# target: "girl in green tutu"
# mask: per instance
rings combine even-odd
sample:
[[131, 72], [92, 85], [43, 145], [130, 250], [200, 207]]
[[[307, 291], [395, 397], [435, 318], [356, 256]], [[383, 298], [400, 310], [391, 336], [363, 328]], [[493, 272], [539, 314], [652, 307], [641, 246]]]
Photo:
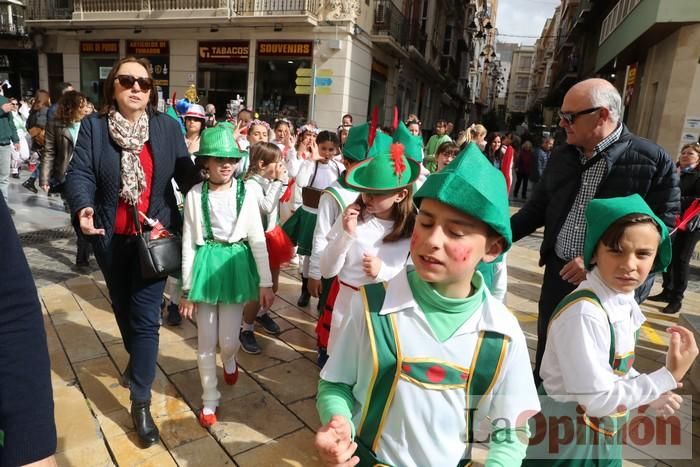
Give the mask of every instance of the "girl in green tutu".
[[180, 302], [180, 313], [187, 318], [191, 318], [196, 310], [198, 331], [198, 365], [203, 391], [203, 407], [198, 417], [201, 426], [208, 427], [216, 423], [216, 410], [221, 396], [217, 388], [216, 347], [218, 341], [224, 368], [224, 379], [228, 385], [236, 384], [239, 372], [236, 360], [243, 306], [245, 302], [258, 299], [263, 307], [269, 308], [274, 299], [265, 236], [258, 207], [254, 198], [245, 196], [245, 185], [232, 177], [242, 156], [235, 141], [231, 125], [221, 124], [203, 131], [197, 156], [208, 173], [208, 180], [195, 186], [188, 192], [185, 202], [182, 263], [183, 297]]

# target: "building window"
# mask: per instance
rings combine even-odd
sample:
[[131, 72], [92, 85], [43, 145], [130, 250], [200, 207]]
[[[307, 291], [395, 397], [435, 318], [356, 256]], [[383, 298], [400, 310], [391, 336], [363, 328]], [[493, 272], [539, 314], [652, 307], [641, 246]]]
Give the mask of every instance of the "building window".
[[532, 57], [530, 56], [522, 56], [520, 59], [519, 64], [520, 70], [530, 70], [532, 61]]
[[515, 110], [521, 112], [525, 111], [526, 101], [526, 96], [525, 96], [517, 95], [519, 96], [515, 96]]
[[197, 78], [197, 89], [203, 105], [210, 103], [215, 105], [217, 118], [225, 118], [228, 110], [233, 109], [232, 100], [239, 97], [250, 107], [251, 100], [247, 93], [249, 50], [249, 41], [199, 41], [199, 60]]
[[529, 81], [527, 77], [518, 77], [516, 87], [520, 90], [527, 90], [529, 83]]

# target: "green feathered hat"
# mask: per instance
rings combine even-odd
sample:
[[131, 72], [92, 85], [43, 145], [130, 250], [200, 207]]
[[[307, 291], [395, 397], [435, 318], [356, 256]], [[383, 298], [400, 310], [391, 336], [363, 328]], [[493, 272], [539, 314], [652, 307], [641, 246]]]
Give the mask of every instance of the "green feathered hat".
[[369, 149], [369, 131], [370, 127], [369, 123], [365, 123], [365, 124], [354, 126], [349, 130], [348, 135], [342, 149], [342, 153], [344, 158], [351, 161], [359, 162], [363, 161], [367, 158]]
[[393, 135], [394, 142], [403, 144], [405, 155], [409, 158], [419, 163], [420, 164], [423, 159], [423, 148], [422, 139], [420, 136], [412, 135], [404, 123], [400, 122]]
[[415, 203], [419, 206], [422, 199], [429, 198], [439, 201], [463, 213], [483, 222], [504, 238], [506, 244], [504, 252], [508, 250], [512, 244], [512, 234], [510, 222], [510, 213], [505, 179], [502, 173], [491, 164], [475, 144], [471, 143], [448, 165], [440, 172], [429, 175], [423, 185], [414, 196]]
[[390, 136], [378, 131], [370, 149], [370, 157], [353, 168], [346, 174], [346, 182], [352, 188], [360, 192], [377, 193], [390, 193], [401, 189], [413, 184], [420, 174], [420, 165], [412, 159], [407, 157], [404, 146], [400, 143], [394, 143]]
[[231, 124], [224, 122], [210, 128], [205, 129], [201, 134], [199, 150], [195, 154], [196, 157], [216, 157], [240, 159], [246, 154], [240, 150], [234, 136], [234, 129]]
[[661, 237], [653, 272], [665, 271], [670, 263], [672, 257], [671, 240], [666, 226], [655, 214], [639, 194], [634, 194], [626, 197], [599, 199], [594, 199], [590, 201], [585, 213], [587, 225], [584, 247], [584, 259], [585, 267], [590, 270], [592, 266], [590, 262], [598, 243], [610, 226], [622, 217], [632, 214], [640, 214], [647, 215], [653, 219], [659, 229]]

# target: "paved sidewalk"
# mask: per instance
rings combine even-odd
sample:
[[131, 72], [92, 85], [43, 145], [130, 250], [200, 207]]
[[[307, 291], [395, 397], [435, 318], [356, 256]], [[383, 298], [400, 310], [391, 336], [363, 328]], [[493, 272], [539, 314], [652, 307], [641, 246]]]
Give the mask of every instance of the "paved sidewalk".
[[[315, 302], [303, 310], [295, 306], [300, 283], [291, 270], [283, 275], [273, 313], [283, 332], [277, 339], [257, 333], [264, 352], [256, 357], [240, 352], [241, 378], [235, 387], [224, 386], [220, 369], [221, 406], [218, 423], [210, 432], [198, 426], [195, 415], [201, 404], [201, 393], [196, 360], [196, 327], [189, 321], [178, 327], [162, 327], [156, 380], [153, 390], [153, 412], [160, 429], [162, 442], [146, 450], [137, 449], [128, 411], [128, 391], [117, 383], [118, 371], [124, 369], [126, 358], [100, 273], [96, 270], [79, 272], [70, 267], [75, 254], [73, 238], [60, 238], [26, 245], [25, 249], [37, 281], [44, 310], [51, 360], [59, 439], [58, 458], [60, 466], [145, 465], [217, 466], [222, 465], [259, 466], [315, 466], [320, 464], [312, 445], [314, 431], [319, 425], [314, 405], [318, 372], [315, 362]], [[541, 269], [535, 268], [537, 253], [532, 249], [515, 246], [508, 255], [509, 285], [508, 302], [525, 331], [532, 355], [535, 347], [536, 306], [541, 280]], [[664, 360], [663, 353], [667, 344], [666, 326], [677, 321], [677, 317], [661, 315], [656, 305], [644, 305], [649, 322], [643, 329], [635, 367], [643, 371], [658, 368]], [[685, 430], [694, 430], [696, 464], [689, 461], [633, 461], [625, 465], [698, 465], [700, 424], [697, 415]], [[691, 292], [684, 304], [684, 311], [700, 310], [700, 295]], [[486, 452], [483, 447], [476, 450], [475, 459], [483, 461]]]

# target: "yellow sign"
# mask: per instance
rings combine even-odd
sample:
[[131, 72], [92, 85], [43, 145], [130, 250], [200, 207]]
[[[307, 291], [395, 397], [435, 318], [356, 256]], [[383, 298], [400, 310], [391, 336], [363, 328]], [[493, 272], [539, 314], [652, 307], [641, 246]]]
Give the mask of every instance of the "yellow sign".
[[316, 93], [316, 95], [325, 95], [330, 94], [331, 90], [331, 88], [329, 87], [321, 87], [317, 86], [315, 89]]
[[[312, 90], [311, 86], [295, 86], [295, 93], [299, 95], [310, 95]], [[330, 87], [316, 87], [315, 92], [316, 90], [316, 95], [325, 95], [330, 94]]]
[[317, 72], [316, 76], [319, 77], [332, 77], [333, 75], [333, 70], [331, 69], [319, 69], [321, 70], [317, 70]]
[[296, 71], [296, 76], [301, 77], [311, 77], [312, 75], [312, 69], [310, 68], [298, 68]]
[[295, 83], [298, 86], [309, 86], [313, 83], [311, 77], [300, 77], [296, 78]]

